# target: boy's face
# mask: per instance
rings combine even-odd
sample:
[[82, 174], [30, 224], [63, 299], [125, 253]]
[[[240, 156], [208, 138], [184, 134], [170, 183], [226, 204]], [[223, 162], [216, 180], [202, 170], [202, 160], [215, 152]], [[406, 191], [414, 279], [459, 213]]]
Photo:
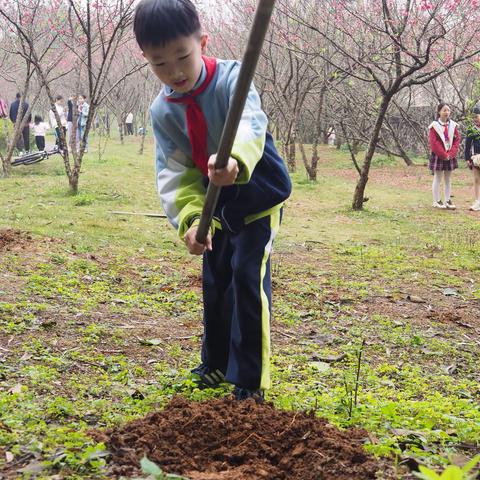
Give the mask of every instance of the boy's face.
[[150, 64], [153, 72], [162, 82], [170, 87], [177, 92], [182, 93], [186, 93], [193, 89], [198, 80], [202, 70], [202, 55], [205, 51], [208, 39], [206, 35], [199, 36], [196, 33], [189, 36], [182, 36], [175, 39], [162, 46], [155, 46], [145, 47], [143, 51], [144, 56]]

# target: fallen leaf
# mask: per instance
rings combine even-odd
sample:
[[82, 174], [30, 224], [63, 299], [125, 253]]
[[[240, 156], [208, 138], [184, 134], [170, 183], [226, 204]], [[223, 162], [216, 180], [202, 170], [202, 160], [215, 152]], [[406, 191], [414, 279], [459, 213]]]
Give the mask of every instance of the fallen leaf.
[[163, 342], [159, 339], [142, 339], [144, 340], [140, 340], [140, 342], [142, 345], [153, 346], [158, 346]]
[[454, 453], [449, 457], [451, 465], [452, 464], [461, 467], [465, 466], [470, 460], [470, 458], [462, 454], [458, 453]]
[[53, 327], [57, 325], [57, 322], [54, 320], [48, 320], [39, 324], [43, 328], [48, 329]]
[[329, 371], [330, 366], [328, 363], [321, 361], [317, 361], [315, 362], [310, 362], [310, 365], [318, 369], [319, 372], [326, 372], [328, 369]]
[[460, 321], [455, 322], [460, 326], [464, 326], [463, 327], [471, 329], [474, 328], [473, 326], [467, 323], [462, 322]]
[[18, 470], [18, 472], [30, 474], [37, 474], [42, 472], [46, 467], [45, 463], [40, 461], [32, 460], [28, 465]]
[[347, 358], [347, 354], [344, 353], [336, 356], [332, 356], [320, 357], [317, 359], [321, 362], [331, 363], [338, 362], [346, 358]]
[[21, 384], [17, 384], [8, 391], [10, 394], [14, 394], [21, 393], [22, 389], [22, 385]]
[[122, 299], [116, 298], [115, 297], [112, 301], [112, 303], [122, 304], [126, 304], [129, 302], [127, 301]]
[[295, 456], [299, 456], [304, 453], [305, 449], [305, 448], [304, 444], [298, 444], [294, 449], [292, 453], [292, 456], [297, 457]]
[[13, 461], [14, 459], [14, 454], [12, 452], [8, 451], [5, 453], [6, 463], [9, 463]]
[[458, 293], [455, 289], [451, 288], [446, 288], [442, 290], [442, 293], [446, 296], [457, 296], [458, 294]]
[[413, 303], [427, 303], [426, 300], [425, 300], [418, 296], [412, 295], [407, 295], [406, 299]]
[[457, 369], [457, 365], [455, 364], [454, 364], [447, 366], [445, 369], [446, 373], [450, 375], [454, 373]]

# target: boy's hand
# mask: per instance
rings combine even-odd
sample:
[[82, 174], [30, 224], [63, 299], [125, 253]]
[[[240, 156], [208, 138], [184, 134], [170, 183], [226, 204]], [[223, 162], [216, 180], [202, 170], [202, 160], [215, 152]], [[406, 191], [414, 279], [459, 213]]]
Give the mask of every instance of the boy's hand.
[[205, 244], [198, 243], [195, 238], [199, 226], [193, 226], [189, 228], [184, 237], [185, 242], [188, 250], [190, 254], [197, 255], [201, 255], [207, 250], [212, 251], [212, 242], [211, 233], [209, 232], [206, 239]]
[[228, 163], [226, 167], [221, 169], [215, 169], [216, 155], [211, 155], [208, 162], [208, 175], [210, 182], [219, 187], [224, 186], [228, 186], [234, 184], [239, 172], [239, 168], [237, 160], [231, 157], [229, 158]]

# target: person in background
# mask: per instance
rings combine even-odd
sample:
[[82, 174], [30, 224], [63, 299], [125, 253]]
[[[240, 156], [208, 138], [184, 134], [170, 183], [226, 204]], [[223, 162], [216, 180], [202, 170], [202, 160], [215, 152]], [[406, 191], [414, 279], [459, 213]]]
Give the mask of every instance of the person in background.
[[88, 150], [88, 138], [83, 139], [89, 112], [89, 105], [86, 101], [86, 95], [79, 95], [78, 100], [78, 116], [77, 137], [77, 141], [78, 149], [80, 149], [82, 140], [85, 140], [85, 147], [84, 152], [86, 153]]
[[[65, 107], [65, 103], [64, 99], [62, 95], [57, 95], [55, 99], [55, 106], [49, 112], [49, 118], [51, 126], [55, 128], [56, 140], [56, 145], [60, 150], [64, 150], [64, 145], [62, 137], [61, 131], [63, 131], [63, 135], [66, 140], [67, 122], [67, 113]], [[60, 119], [61, 130], [58, 124], [54, 110], [55, 109]]]
[[327, 133], [327, 141], [328, 145], [333, 146], [335, 145], [336, 135], [336, 133], [334, 127], [330, 127]]
[[67, 126], [68, 140], [67, 138], [68, 143], [70, 143], [72, 134], [73, 116], [73, 105], [74, 97], [70, 96], [68, 100], [67, 101]]
[[9, 112], [7, 101], [1, 97], [0, 98], [0, 118], [7, 118], [8, 116], [8, 110]]
[[[429, 167], [434, 176], [432, 187], [433, 201], [432, 205], [434, 208], [454, 210], [456, 207], [451, 200], [451, 179], [452, 171], [458, 167], [458, 163], [456, 158], [460, 144], [461, 138], [458, 128], [457, 123], [450, 119], [451, 108], [445, 103], [440, 103], [437, 108], [437, 119], [429, 125], [429, 140], [431, 152]], [[441, 199], [440, 186], [442, 178], [444, 178], [444, 203]]]
[[128, 135], [132, 135], [134, 134], [133, 129], [133, 113], [131, 112], [129, 112], [126, 117], [125, 123], [126, 127], [126, 134]]
[[472, 171], [474, 179], [474, 193], [475, 199], [473, 204], [471, 205], [470, 210], [475, 211], [480, 211], [480, 107], [475, 107], [473, 110], [473, 121], [468, 123], [467, 124], [465, 150], [464, 156], [470, 170]]
[[38, 115], [35, 115], [33, 124], [31, 124], [34, 133], [36, 146], [39, 151], [45, 151], [45, 135], [48, 130], [51, 126], [46, 122], [44, 122], [42, 117]]
[[[19, 138], [17, 142], [17, 149], [21, 151], [23, 149], [28, 153], [30, 149], [30, 133], [29, 122], [31, 122], [31, 115], [29, 115], [27, 123], [22, 130], [22, 134]], [[13, 124], [15, 124], [18, 116], [22, 96], [21, 93], [16, 93], [16, 100], [12, 102], [9, 113], [9, 117]], [[29, 109], [29, 103], [24, 99], [22, 106], [22, 113], [21, 117], [20, 122], [23, 121], [25, 116]]]

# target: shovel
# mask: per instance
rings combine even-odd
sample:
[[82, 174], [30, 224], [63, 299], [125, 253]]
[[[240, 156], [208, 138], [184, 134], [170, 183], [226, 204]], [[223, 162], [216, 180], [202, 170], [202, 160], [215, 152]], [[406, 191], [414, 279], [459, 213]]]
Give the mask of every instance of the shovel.
[[[233, 98], [227, 114], [226, 121], [222, 133], [216, 159], [215, 168], [220, 169], [227, 165], [231, 152], [235, 137], [258, 61], [276, 0], [260, 0], [256, 11], [247, 46], [241, 66]], [[206, 194], [205, 202], [196, 236], [196, 241], [201, 244], [205, 244], [219, 196], [222, 188], [209, 183]]]

